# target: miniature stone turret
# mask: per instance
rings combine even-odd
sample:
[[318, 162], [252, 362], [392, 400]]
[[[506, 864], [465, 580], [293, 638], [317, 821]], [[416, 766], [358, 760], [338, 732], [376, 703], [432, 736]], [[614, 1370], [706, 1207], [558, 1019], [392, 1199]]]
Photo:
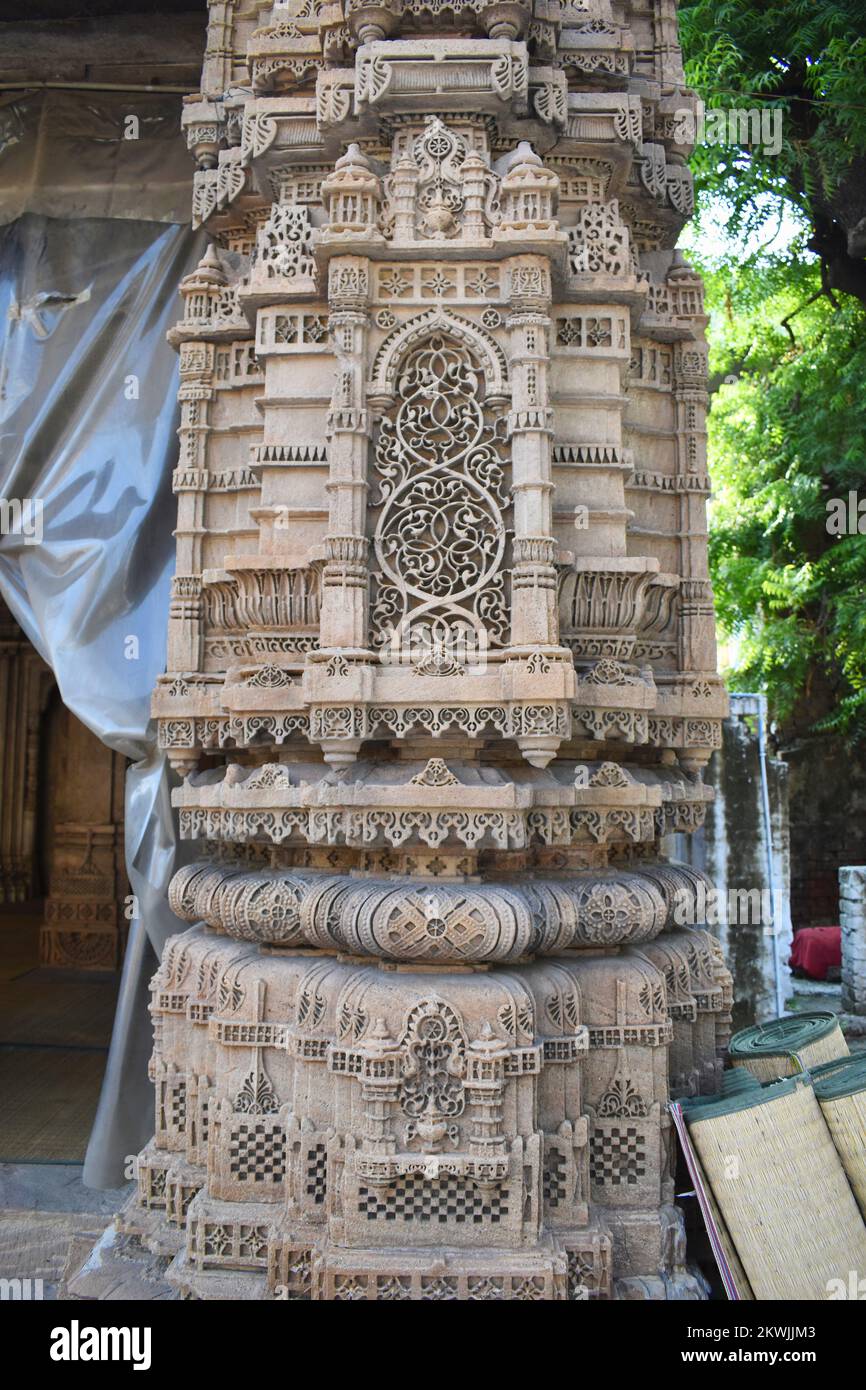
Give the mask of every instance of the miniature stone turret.
[[706, 353], [700, 283], [673, 249], [692, 200], [677, 109], [688, 106], [670, 1], [553, 3], [276, 3], [270, 15], [214, 1], [201, 92], [183, 118], [196, 159], [195, 212], [214, 244], [183, 290], [188, 310], [173, 335], [182, 363], [177, 548], [167, 670], [153, 697], [162, 745], [183, 779], [174, 795], [182, 835], [198, 852], [170, 889], [180, 922], [154, 981], [156, 1134], [139, 1159], [139, 1193], [123, 1222], [171, 1262], [169, 1279], [189, 1296], [318, 1299], [548, 1299], [701, 1297], [702, 1283], [685, 1268], [667, 1101], [716, 1088], [730, 1018], [730, 981], [712, 936], [687, 922], [702, 876], [666, 860], [667, 836], [699, 827], [710, 795], [700, 775], [718, 741], [726, 702], [716, 669], [706, 550]]

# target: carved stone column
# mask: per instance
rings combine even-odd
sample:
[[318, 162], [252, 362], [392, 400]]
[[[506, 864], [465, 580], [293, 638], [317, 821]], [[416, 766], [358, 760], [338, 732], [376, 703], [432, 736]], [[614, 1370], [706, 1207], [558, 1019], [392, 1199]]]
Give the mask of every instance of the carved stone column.
[[[662, 858], [663, 836], [700, 825], [709, 795], [699, 776], [723, 711], [707, 643], [699, 366], [703, 325], [695, 280], [671, 253], [691, 198], [680, 133], [667, 128], [682, 77], [670, 7], [639, 20], [601, 0], [571, 15], [537, 3], [454, 3], [456, 23], [398, 0], [315, 10], [291, 0], [263, 10], [257, 28], [215, 4], [205, 86], [184, 122], [197, 163], [194, 206], [216, 247], [184, 289], [189, 307], [175, 333], [191, 383], [191, 344], [201, 344], [212, 393], [191, 495], [181, 494], [179, 575], [201, 591], [200, 645], [179, 636], [153, 701], [162, 741], [185, 780], [173, 796], [182, 832], [199, 854], [171, 883], [172, 908], [189, 927], [170, 947], [154, 982], [156, 1136], [139, 1157], [139, 1190], [122, 1223], [172, 1259], [169, 1281], [189, 1296], [391, 1300], [701, 1297], [701, 1282], [685, 1268], [666, 1105], [672, 1090], [713, 1090], [729, 1015], [728, 977], [703, 931], [673, 929], [682, 900], [696, 913], [703, 877]], [[232, 94], [223, 104], [214, 92], [230, 31]]]
[[[512, 450], [512, 492], [514, 499], [514, 557], [511, 643], [516, 647], [538, 646], [547, 648], [558, 646], [557, 576], [554, 561], [558, 550], [553, 536], [550, 455], [553, 421], [548, 382], [550, 318], [550, 278], [548, 264], [526, 257], [505, 263], [511, 282], [511, 302], [508, 323], [513, 381], [512, 409], [508, 424]], [[529, 287], [537, 276], [538, 292], [533, 295]]]
[[369, 263], [361, 257], [337, 257], [329, 263], [330, 333], [338, 366], [327, 426], [329, 445], [329, 515], [320, 640], [322, 650], [366, 651], [368, 631], [366, 514], [368, 486], [367, 469], [370, 429], [366, 400], [366, 377], [368, 354], [368, 327]]

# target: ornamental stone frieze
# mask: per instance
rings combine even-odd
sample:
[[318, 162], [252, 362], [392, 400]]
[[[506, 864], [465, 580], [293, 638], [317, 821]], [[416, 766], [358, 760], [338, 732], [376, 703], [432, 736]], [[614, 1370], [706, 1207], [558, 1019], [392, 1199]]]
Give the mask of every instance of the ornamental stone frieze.
[[667, 860], [668, 837], [700, 827], [710, 795], [702, 780], [726, 707], [715, 658], [706, 537], [706, 319], [700, 281], [673, 246], [693, 204], [681, 113], [688, 110], [672, 1], [290, 0], [269, 6], [214, 0], [201, 91], [186, 102], [183, 122], [195, 164], [194, 219], [210, 233], [209, 251], [181, 285], [183, 314], [170, 336], [181, 357], [177, 548], [166, 671], [153, 696], [161, 744], [182, 780], [173, 795], [182, 834], [196, 851], [171, 884], [171, 906], [186, 929], [171, 940], [153, 985], [155, 1126], [123, 1224], [170, 1261], [169, 1280], [188, 1297], [327, 1299], [561, 1299], [702, 1297], [702, 1279], [688, 1270], [674, 1188], [670, 1097], [714, 1091], [730, 1029], [731, 985], [715, 939], [700, 926], [703, 876]]

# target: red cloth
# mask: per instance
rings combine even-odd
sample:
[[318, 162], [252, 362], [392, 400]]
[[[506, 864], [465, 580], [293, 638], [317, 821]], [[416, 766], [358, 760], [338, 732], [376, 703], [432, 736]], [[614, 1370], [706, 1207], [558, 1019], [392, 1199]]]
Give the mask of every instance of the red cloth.
[[833, 967], [841, 967], [841, 926], [836, 926], [801, 928], [794, 936], [789, 965], [793, 968], [798, 968], [814, 980], [825, 980], [829, 969]]

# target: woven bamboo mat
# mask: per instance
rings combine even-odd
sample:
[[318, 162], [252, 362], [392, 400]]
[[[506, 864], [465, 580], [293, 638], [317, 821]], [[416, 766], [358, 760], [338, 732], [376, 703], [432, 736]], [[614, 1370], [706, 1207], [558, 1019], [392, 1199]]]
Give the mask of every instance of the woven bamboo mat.
[[38, 966], [41, 917], [36, 914], [5, 909], [0, 912], [0, 981], [4, 982]]
[[740, 1094], [691, 1105], [690, 1136], [756, 1300], [825, 1300], [831, 1280], [847, 1277], [846, 1270], [866, 1268], [866, 1229], [810, 1082], [789, 1080], [762, 1087], [755, 1082], [751, 1097], [740, 1086]]
[[734, 1035], [730, 1044], [730, 1059], [733, 1066], [745, 1069], [762, 1082], [770, 1082], [780, 1077], [791, 1077], [802, 1071], [847, 1055], [849, 1050], [835, 1015], [827, 1010], [788, 1016], [742, 1030]]
[[866, 1055], [859, 1054], [845, 1059], [837, 1059], [818, 1068], [813, 1074], [813, 1084], [821, 1109], [862, 1214], [866, 1217]]
[[38, 968], [39, 917], [30, 920], [6, 916], [0, 926], [0, 1160], [24, 1162], [82, 1162], [96, 1110], [110, 1039], [118, 985], [117, 978]]
[[0, 981], [0, 1044], [16, 1044], [106, 1048], [110, 1040], [118, 983], [115, 977], [92, 979], [70, 972], [36, 969], [12, 979]]
[[107, 1054], [103, 1049], [96, 1050], [28, 1047], [0, 1047], [0, 1160], [7, 1162], [79, 1162], [83, 1160], [97, 1105]]

